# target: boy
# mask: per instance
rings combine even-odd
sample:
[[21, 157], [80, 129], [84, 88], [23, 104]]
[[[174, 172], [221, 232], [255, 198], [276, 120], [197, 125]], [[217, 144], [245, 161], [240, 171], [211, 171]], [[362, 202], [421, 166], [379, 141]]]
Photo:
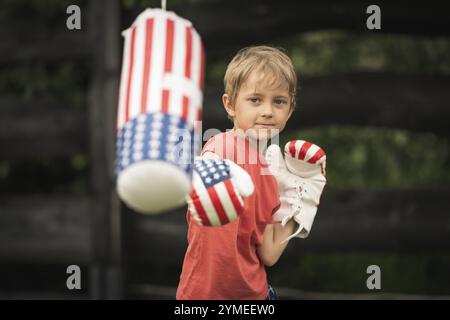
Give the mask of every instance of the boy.
[[296, 223], [293, 218], [282, 224], [274, 221], [272, 216], [281, 207], [277, 180], [270, 174], [262, 174], [267, 167], [263, 153], [266, 145], [260, 143], [269, 139], [283, 130], [295, 107], [295, 97], [297, 81], [295, 72], [291, 61], [287, 55], [278, 49], [266, 46], [257, 46], [241, 49], [229, 64], [224, 78], [225, 92], [222, 98], [224, 106], [229, 118], [234, 122], [233, 130], [216, 135], [206, 143], [201, 153], [202, 159], [227, 159], [236, 163], [250, 175], [254, 185], [254, 193], [244, 199], [244, 210], [238, 219], [219, 227], [210, 227], [200, 226], [188, 211], [188, 246], [184, 261], [176, 298], [180, 299], [245, 300], [274, 299], [274, 293], [266, 278], [265, 266], [273, 266], [286, 248], [288, 241], [283, 241], [293, 233]]

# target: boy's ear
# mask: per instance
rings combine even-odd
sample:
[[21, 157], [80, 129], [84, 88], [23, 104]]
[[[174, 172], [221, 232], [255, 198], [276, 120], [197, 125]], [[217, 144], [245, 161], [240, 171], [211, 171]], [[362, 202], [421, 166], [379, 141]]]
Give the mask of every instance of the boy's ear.
[[228, 94], [223, 94], [222, 99], [224, 107], [227, 113], [230, 117], [234, 117], [235, 115], [235, 111], [232, 105]]

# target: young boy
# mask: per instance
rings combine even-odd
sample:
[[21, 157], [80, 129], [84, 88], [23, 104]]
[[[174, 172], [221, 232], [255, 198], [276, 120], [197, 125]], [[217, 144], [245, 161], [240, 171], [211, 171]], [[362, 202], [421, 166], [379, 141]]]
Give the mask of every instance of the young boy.
[[274, 222], [272, 216], [280, 207], [278, 185], [273, 175], [263, 173], [267, 166], [263, 153], [266, 145], [259, 143], [281, 132], [284, 128], [295, 107], [296, 75], [290, 58], [278, 49], [266, 46], [256, 46], [241, 49], [229, 64], [224, 78], [225, 92], [222, 98], [225, 109], [234, 126], [232, 131], [216, 135], [207, 142], [201, 153], [202, 158], [217, 159], [228, 159], [236, 163], [250, 175], [254, 184], [254, 191], [252, 195], [244, 199], [244, 210], [238, 219], [219, 227], [210, 227], [200, 226], [188, 212], [188, 244], [176, 297], [178, 299], [245, 300], [272, 299], [274, 294], [267, 281], [265, 266], [273, 266], [286, 248], [288, 241], [280, 243], [293, 233], [296, 222], [292, 219], [283, 226], [278, 222]]

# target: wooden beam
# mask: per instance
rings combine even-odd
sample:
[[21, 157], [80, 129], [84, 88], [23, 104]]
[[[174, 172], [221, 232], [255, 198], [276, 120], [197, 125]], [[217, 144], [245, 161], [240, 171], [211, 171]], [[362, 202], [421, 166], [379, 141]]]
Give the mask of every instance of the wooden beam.
[[84, 57], [89, 57], [92, 53], [92, 48], [90, 44], [86, 27], [83, 20], [83, 25], [81, 30], [67, 30], [65, 19], [68, 17], [64, 10], [56, 21], [46, 21], [40, 16], [26, 19], [22, 18], [13, 18], [4, 16], [0, 18], [0, 37], [2, 41], [0, 44], [0, 65], [5, 65], [25, 61], [32, 61], [47, 62]]
[[[241, 47], [254, 44], [271, 43], [277, 40], [300, 34], [301, 32], [336, 29], [354, 32], [370, 33], [366, 26], [366, 21], [369, 15], [365, 12], [370, 3], [355, 0], [342, 2], [331, 1], [302, 1], [290, 0], [281, 2], [253, 0], [244, 2], [238, 0], [232, 1], [220, 1], [191, 3], [187, 5], [182, 3], [170, 5], [168, 9], [191, 21], [204, 40], [207, 54], [214, 56], [221, 56], [228, 55]], [[421, 2], [414, 3], [405, 0], [395, 1], [380, 0], [376, 3], [381, 9], [382, 29], [374, 32], [407, 34], [412, 35], [448, 35], [450, 31], [450, 23], [442, 3], [437, 1], [429, 1], [425, 7]], [[144, 8], [137, 7], [124, 13], [124, 26], [128, 27]]]
[[[330, 125], [353, 125], [395, 128], [444, 134], [450, 133], [448, 122], [450, 118], [450, 107], [449, 109], [450, 94], [447, 89], [450, 85], [450, 76], [436, 76], [418, 75], [414, 76], [379, 73], [353, 73], [355, 74], [333, 75], [310, 78], [304, 78], [300, 75], [300, 81], [297, 98], [298, 107], [287, 125], [287, 130]], [[210, 128], [217, 128], [223, 131], [231, 127], [231, 123], [227, 118], [220, 99], [223, 92], [223, 85], [219, 83], [207, 83], [203, 114], [203, 130]]]
[[25, 101], [15, 98], [2, 98], [0, 101], [1, 108], [0, 113], [0, 148], [2, 151], [2, 159], [9, 160], [21, 157], [30, 157], [49, 156], [70, 155], [79, 152], [83, 152], [87, 151], [88, 141], [88, 124], [86, 111], [68, 106], [63, 103], [39, 100]]
[[115, 122], [120, 61], [120, 4], [116, 1], [112, 2], [107, 0], [90, 0], [89, 5], [90, 14], [88, 28], [94, 53], [94, 67], [89, 95], [89, 112], [91, 177], [90, 182], [92, 192], [94, 209], [91, 222], [93, 230], [92, 247], [93, 253], [90, 294], [93, 299], [119, 299], [122, 295], [122, 285], [120, 265], [121, 261], [121, 211], [114, 184], [115, 172], [114, 160], [115, 156], [115, 139], [116, 135]]
[[370, 191], [366, 190], [343, 191], [333, 190], [325, 190], [322, 202], [315, 221], [315, 226], [307, 241], [295, 241], [292, 250], [304, 248], [305, 250], [360, 251], [416, 252], [450, 251], [450, 206], [448, 200], [450, 193], [450, 189], [424, 188], [415, 189], [401, 189]]
[[[286, 260], [298, 258], [298, 252], [371, 251], [396, 252], [417, 252], [450, 251], [450, 206], [448, 200], [450, 193], [449, 189], [385, 190], [376, 191], [366, 190], [332, 190], [326, 189], [310, 235], [306, 240], [296, 239], [290, 243], [283, 259]], [[186, 210], [181, 208], [158, 216], [144, 216], [131, 211], [125, 212], [127, 223], [124, 228], [124, 250], [127, 254], [127, 261], [134, 263], [151, 263], [155, 265], [181, 265], [187, 245]], [[162, 252], [169, 254], [158, 254]]]
[[298, 95], [299, 109], [287, 128], [301, 127], [304, 122], [309, 126], [328, 125], [354, 125], [384, 127], [448, 134], [450, 130], [447, 119], [450, 119], [450, 110], [448, 106], [450, 99], [450, 94], [447, 89], [450, 85], [450, 77], [444, 76], [428, 76], [424, 75], [412, 76], [405, 75], [360, 73], [360, 74], [337, 75], [308, 79], [304, 81]]
[[[414, 76], [383, 74], [357, 73], [359, 74], [335, 75], [312, 78], [302, 78], [298, 95], [298, 108], [288, 123], [287, 130], [332, 125], [352, 125], [397, 128], [421, 132], [433, 132], [439, 134], [449, 134], [450, 128], [447, 123], [450, 118], [450, 107], [448, 109], [450, 77], [420, 75]], [[2, 158], [9, 159], [20, 157], [46, 155], [68, 155], [88, 150], [88, 119], [85, 111], [52, 102], [40, 101], [27, 102], [3, 97], [0, 101], [0, 146], [3, 151]], [[221, 83], [210, 83], [206, 86], [203, 117], [203, 130], [215, 128], [222, 130], [232, 127], [221, 104], [220, 97], [223, 91]], [[99, 118], [93, 129], [107, 120], [107, 139], [114, 139], [115, 89], [111, 88], [111, 93], [108, 112], [100, 111]], [[113, 155], [114, 142], [110, 140], [103, 151]], [[109, 78], [112, 85], [116, 85], [116, 78]], [[110, 167], [109, 180], [114, 176]], [[96, 149], [101, 144], [95, 144]]]
[[[326, 189], [309, 238], [305, 240], [297, 239], [289, 244], [285, 259], [294, 258], [298, 251], [324, 252], [343, 251], [428, 252], [450, 250], [450, 210], [448, 200], [450, 189], [386, 190], [379, 191], [361, 190], [332, 190]], [[0, 201], [1, 205], [0, 226], [0, 259], [4, 262], [72, 263], [86, 264], [92, 257], [92, 230], [91, 219], [94, 208], [92, 200], [87, 197], [34, 195], [26, 197], [2, 197]], [[186, 211], [183, 207], [157, 216], [147, 216], [135, 213], [128, 209], [124, 210], [125, 219], [123, 244], [126, 261], [173, 265], [182, 263], [187, 243]]]
[[[229, 55], [241, 47], [253, 44], [269, 43], [297, 35], [302, 32], [335, 29], [367, 33], [371, 32], [366, 27], [366, 8], [370, 4], [356, 0], [336, 3], [335, 1], [300, 1], [290, 0], [282, 2], [253, 0], [244, 2], [228, 1], [198, 2], [187, 5], [181, 3], [170, 5], [168, 9], [193, 22], [194, 26], [201, 35], [205, 43], [206, 51], [210, 57]], [[69, 57], [91, 56], [93, 44], [88, 35], [90, 26], [82, 15], [82, 30], [71, 31], [66, 29], [66, 16], [63, 11], [58, 19], [49, 23], [39, 16], [33, 18], [23, 19], [0, 17], [0, 38], [4, 40], [0, 45], [0, 65], [26, 60], [52, 61]], [[395, 1], [380, 0], [376, 3], [381, 7], [382, 29], [374, 32], [432, 36], [450, 34], [450, 23], [442, 3], [437, 1], [427, 2], [426, 6], [420, 3], [414, 3], [405, 0]], [[124, 12], [124, 17], [117, 33], [129, 26], [145, 8], [137, 6]], [[81, 8], [83, 13], [91, 14], [91, 7]], [[14, 30], [14, 37], [10, 36], [10, 30]]]
[[23, 197], [1, 197], [0, 232], [0, 260], [4, 263], [24, 262], [33, 263], [52, 263], [83, 264], [90, 260], [90, 241], [91, 237], [90, 218], [92, 211], [92, 203], [88, 197], [80, 196], [60, 196], [34, 195]]

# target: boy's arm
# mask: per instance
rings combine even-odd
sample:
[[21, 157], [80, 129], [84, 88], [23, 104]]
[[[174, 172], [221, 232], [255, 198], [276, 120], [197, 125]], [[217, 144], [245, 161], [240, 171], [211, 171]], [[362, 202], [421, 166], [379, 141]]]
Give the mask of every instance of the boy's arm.
[[278, 260], [286, 248], [289, 241], [281, 242], [293, 233], [296, 224], [294, 220], [290, 220], [284, 227], [278, 222], [272, 224], [268, 224], [264, 232], [263, 239], [263, 244], [257, 248], [257, 252], [259, 257], [264, 264], [269, 267], [274, 265]]
[[[267, 266], [273, 266], [277, 262], [279, 258], [282, 254], [287, 246], [288, 242], [280, 243], [285, 239], [290, 236], [293, 232], [295, 227], [295, 221], [291, 220], [283, 227], [281, 223], [277, 222], [273, 224], [268, 224], [264, 232], [263, 239], [263, 244], [257, 248], [257, 252], [262, 262]], [[220, 158], [217, 154], [210, 151], [206, 151], [201, 158], [208, 159], [219, 160]]]

